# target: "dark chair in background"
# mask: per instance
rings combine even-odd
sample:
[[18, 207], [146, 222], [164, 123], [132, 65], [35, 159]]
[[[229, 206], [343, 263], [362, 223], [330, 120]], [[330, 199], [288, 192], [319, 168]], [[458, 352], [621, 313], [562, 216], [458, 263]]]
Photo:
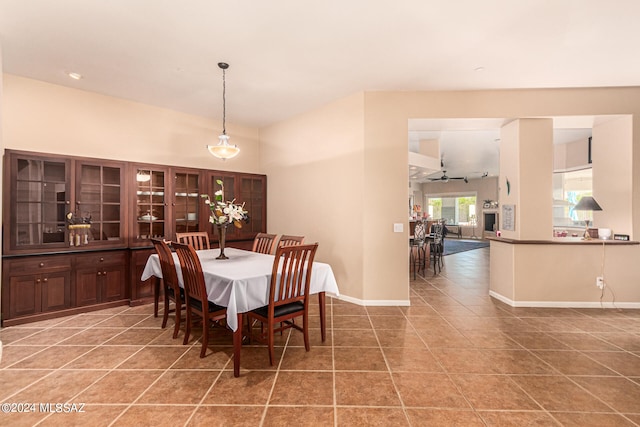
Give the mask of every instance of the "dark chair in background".
[[187, 244], [191, 246], [196, 250], [210, 249], [210, 244], [209, 237], [207, 232], [186, 232], [184, 233], [176, 233], [176, 238], [179, 243]]
[[262, 233], [258, 233], [254, 239], [252, 251], [265, 254], [271, 254], [272, 252], [275, 241], [277, 235], [273, 234]]

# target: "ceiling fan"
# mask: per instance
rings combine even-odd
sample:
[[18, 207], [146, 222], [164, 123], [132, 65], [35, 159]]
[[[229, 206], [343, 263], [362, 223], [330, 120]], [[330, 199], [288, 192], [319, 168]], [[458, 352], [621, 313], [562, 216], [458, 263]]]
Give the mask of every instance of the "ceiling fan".
[[438, 178], [429, 178], [430, 181], [434, 181], [447, 182], [450, 180], [464, 180], [465, 183], [468, 183], [468, 180], [466, 176], [464, 177], [450, 177], [446, 175], [446, 170], [442, 170], [442, 176]]

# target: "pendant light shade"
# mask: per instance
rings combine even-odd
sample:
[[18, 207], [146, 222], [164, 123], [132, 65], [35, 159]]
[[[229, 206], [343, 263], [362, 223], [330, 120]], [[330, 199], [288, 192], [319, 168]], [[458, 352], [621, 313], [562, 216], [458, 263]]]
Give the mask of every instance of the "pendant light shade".
[[226, 70], [230, 66], [226, 63], [218, 63], [219, 68], [223, 69], [223, 132], [219, 137], [219, 142], [215, 145], [207, 145], [208, 151], [214, 156], [223, 160], [229, 159], [235, 157], [241, 150], [235, 145], [229, 144], [229, 137], [226, 133]]

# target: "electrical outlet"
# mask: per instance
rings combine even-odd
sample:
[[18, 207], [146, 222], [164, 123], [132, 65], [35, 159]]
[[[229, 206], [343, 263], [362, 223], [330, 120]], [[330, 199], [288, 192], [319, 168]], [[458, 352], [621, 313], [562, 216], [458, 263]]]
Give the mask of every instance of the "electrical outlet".
[[599, 289], [603, 289], [605, 286], [604, 280], [603, 277], [599, 276], [596, 279], [596, 285]]

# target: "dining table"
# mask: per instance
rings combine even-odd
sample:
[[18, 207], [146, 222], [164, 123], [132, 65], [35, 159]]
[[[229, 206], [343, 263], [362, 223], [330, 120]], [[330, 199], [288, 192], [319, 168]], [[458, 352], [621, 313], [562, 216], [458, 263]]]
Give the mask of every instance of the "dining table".
[[[243, 313], [268, 305], [272, 271], [275, 255], [265, 254], [228, 247], [224, 249], [228, 259], [216, 259], [220, 249], [196, 250], [201, 263], [209, 301], [227, 308], [226, 323], [233, 332], [234, 358], [234, 376], [238, 377], [240, 373], [240, 351], [242, 344]], [[325, 263], [313, 261], [309, 295], [318, 294], [320, 316], [321, 336], [323, 343], [326, 338], [326, 291], [339, 297], [339, 289], [331, 266]], [[153, 253], [148, 259], [141, 277], [143, 281], [156, 276], [157, 282], [163, 277], [158, 255]], [[173, 253], [180, 287], [184, 287], [181, 270], [177, 255]]]

